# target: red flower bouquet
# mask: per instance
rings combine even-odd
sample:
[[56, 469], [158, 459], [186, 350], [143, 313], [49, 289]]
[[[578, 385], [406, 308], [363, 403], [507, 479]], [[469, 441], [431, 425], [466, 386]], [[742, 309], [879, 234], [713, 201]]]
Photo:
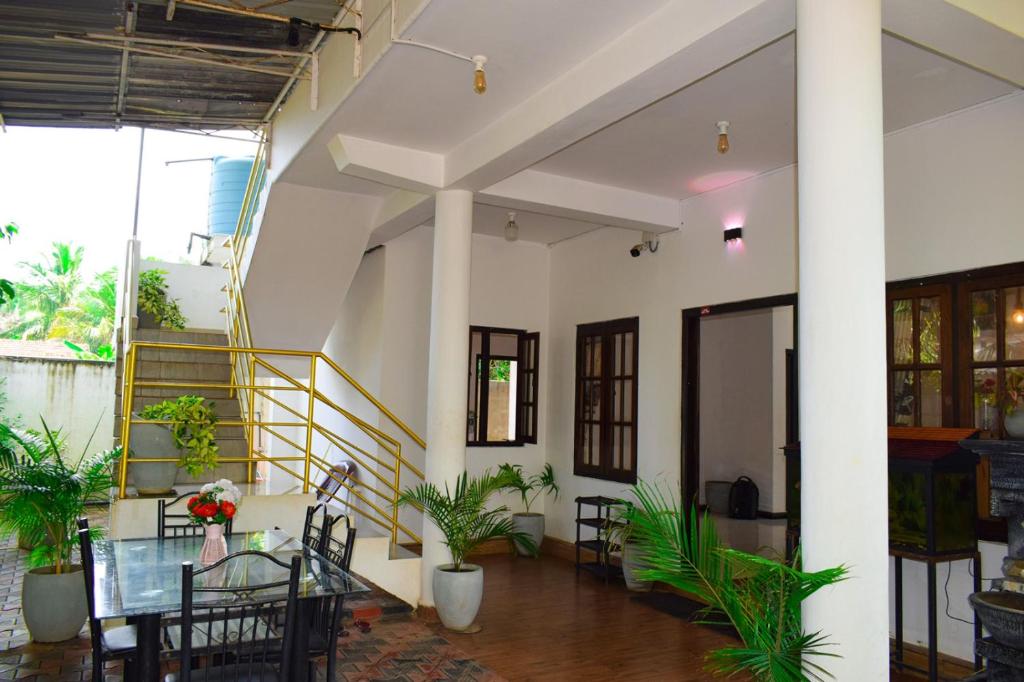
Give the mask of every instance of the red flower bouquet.
[[203, 487], [198, 494], [189, 499], [187, 505], [190, 519], [194, 524], [207, 526], [224, 524], [235, 515], [237, 509], [238, 491], [229, 481], [225, 486], [221, 480], [215, 484], [209, 484]]

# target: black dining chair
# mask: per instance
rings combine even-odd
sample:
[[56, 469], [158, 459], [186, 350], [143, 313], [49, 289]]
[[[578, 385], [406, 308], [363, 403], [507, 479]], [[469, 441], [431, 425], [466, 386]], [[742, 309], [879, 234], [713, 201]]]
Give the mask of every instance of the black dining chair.
[[[302, 558], [294, 555], [288, 565], [269, 554], [256, 551], [242, 551], [228, 556], [207, 567], [195, 570], [191, 562], [182, 563], [182, 610], [175, 643], [180, 667], [178, 672], [165, 678], [166, 682], [291, 682], [299, 677], [291, 672], [297, 663], [293, 659], [298, 621], [298, 589]], [[217, 585], [216, 572], [241, 557], [258, 557], [288, 570], [288, 579], [248, 585], [242, 590], [237, 586]], [[197, 583], [196, 578], [210, 578], [211, 585]], [[280, 590], [287, 586], [287, 597], [282, 597]]]
[[91, 542], [91, 533], [87, 518], [81, 518], [77, 520], [79, 545], [85, 583], [91, 644], [92, 673], [90, 678], [95, 682], [103, 682], [105, 665], [107, 661], [124, 660], [126, 667], [126, 677], [130, 680], [132, 667], [137, 645], [137, 632], [134, 625], [125, 625], [104, 630], [101, 623], [96, 617], [95, 594], [95, 567]]
[[327, 512], [327, 506], [323, 503], [318, 503], [307, 507], [303, 530], [302, 543], [308, 547], [319, 553], [323, 546], [323, 542], [329, 533], [325, 533], [324, 527], [328, 522], [331, 517]]
[[[353, 554], [357, 529], [352, 525], [349, 517], [343, 513], [336, 516], [329, 516], [329, 522], [325, 518], [324, 529], [325, 541], [322, 545], [323, 549], [319, 553], [345, 571], [349, 573]], [[343, 540], [336, 536], [340, 533], [334, 528], [340, 521], [344, 521], [345, 529]]]
[[[187, 507], [187, 500], [199, 493], [192, 492], [181, 495], [170, 501], [163, 499], [158, 500], [158, 522], [157, 536], [163, 538], [190, 537], [203, 535], [204, 531], [203, 526], [191, 522]], [[225, 524], [225, 534], [231, 534], [233, 519], [228, 519]]]

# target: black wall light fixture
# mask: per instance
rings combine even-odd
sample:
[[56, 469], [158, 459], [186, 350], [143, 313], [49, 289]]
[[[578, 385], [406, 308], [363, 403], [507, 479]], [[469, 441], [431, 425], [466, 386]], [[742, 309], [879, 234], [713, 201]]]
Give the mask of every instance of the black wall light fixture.
[[723, 235], [723, 241], [726, 242], [742, 239], [743, 231], [741, 227], [736, 227], [724, 230]]

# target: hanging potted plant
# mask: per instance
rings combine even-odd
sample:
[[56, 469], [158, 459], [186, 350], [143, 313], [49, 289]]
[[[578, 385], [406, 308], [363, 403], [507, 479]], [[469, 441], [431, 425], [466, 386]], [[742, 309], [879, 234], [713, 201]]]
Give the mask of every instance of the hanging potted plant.
[[[27, 562], [30, 570], [25, 573], [22, 588], [22, 611], [32, 639], [39, 642], [63, 641], [77, 636], [87, 617], [87, 605], [81, 564], [73, 564], [73, 553], [77, 545], [77, 519], [84, 515], [86, 502], [108, 494], [113, 484], [111, 473], [113, 463], [120, 457], [121, 448], [81, 457], [77, 464], [71, 465], [64, 460], [63, 439], [42, 421], [43, 433], [19, 430], [0, 423], [0, 440], [7, 444], [0, 448], [0, 530], [18, 534], [32, 546]], [[99, 537], [102, 531], [95, 528], [90, 530], [94, 537]]]
[[163, 326], [180, 330], [185, 329], [186, 321], [180, 310], [177, 299], [170, 299], [166, 292], [167, 285], [166, 280], [167, 271], [155, 269], [142, 272], [139, 276], [138, 293], [138, 315], [140, 328], [158, 329]]
[[545, 532], [545, 518], [543, 514], [530, 511], [531, 506], [540, 495], [554, 492], [554, 499], [558, 500], [559, 488], [555, 482], [553, 470], [550, 463], [546, 463], [542, 472], [524, 478], [522, 465], [502, 464], [498, 472], [508, 481], [504, 489], [518, 491], [525, 509], [512, 515], [514, 529], [529, 536], [532, 541], [532, 550], [522, 543], [516, 542], [515, 545], [519, 556], [538, 556]]
[[412, 506], [422, 511], [441, 532], [451, 555], [452, 563], [435, 566], [432, 581], [435, 606], [442, 624], [451, 631], [466, 631], [471, 628], [480, 606], [483, 589], [483, 568], [466, 562], [466, 558], [473, 550], [489, 540], [504, 537], [523, 544], [532, 550], [532, 539], [524, 533], [516, 531], [505, 506], [485, 510], [489, 498], [508, 484], [505, 474], [494, 475], [487, 471], [481, 477], [470, 479], [464, 471], [459, 478], [453, 493], [446, 484], [443, 492], [432, 483], [424, 483], [403, 492], [399, 499], [399, 504]]
[[178, 468], [185, 469], [192, 477], [199, 477], [204, 471], [215, 469], [218, 465], [218, 447], [215, 440], [217, 419], [212, 402], [207, 403], [202, 397], [194, 395], [183, 395], [174, 400], [169, 400], [143, 408], [138, 414], [140, 419], [168, 423], [138, 424], [133, 427], [131, 443], [133, 452], [140, 452], [142, 457], [177, 456], [177, 462], [140, 462], [131, 464], [136, 488], [140, 494], [149, 495], [167, 494], [172, 490]]

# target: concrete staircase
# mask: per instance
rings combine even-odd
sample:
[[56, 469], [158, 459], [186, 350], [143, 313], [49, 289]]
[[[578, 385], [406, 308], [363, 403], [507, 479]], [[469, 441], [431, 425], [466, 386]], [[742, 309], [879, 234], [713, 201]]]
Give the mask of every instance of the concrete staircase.
[[[166, 349], [140, 349], [136, 371], [136, 381], [168, 381], [201, 384], [225, 384], [231, 382], [230, 354]], [[199, 395], [214, 402], [216, 414], [220, 420], [240, 421], [240, 408], [237, 398], [231, 396], [226, 388], [186, 388], [138, 387], [135, 391], [134, 409], [137, 413], [143, 407], [188, 394]], [[180, 331], [164, 329], [136, 329], [135, 340], [177, 344], [228, 346], [226, 334], [206, 331]], [[246, 457], [247, 443], [244, 428], [239, 426], [218, 426], [216, 440], [221, 458]], [[199, 478], [192, 478], [183, 470], [179, 471], [177, 482], [183, 484], [194, 484], [226, 478], [236, 482], [247, 482], [247, 467], [243, 464], [223, 464], [215, 470], [206, 472]], [[115, 442], [119, 442], [122, 425], [123, 357], [119, 357], [116, 365]]]

